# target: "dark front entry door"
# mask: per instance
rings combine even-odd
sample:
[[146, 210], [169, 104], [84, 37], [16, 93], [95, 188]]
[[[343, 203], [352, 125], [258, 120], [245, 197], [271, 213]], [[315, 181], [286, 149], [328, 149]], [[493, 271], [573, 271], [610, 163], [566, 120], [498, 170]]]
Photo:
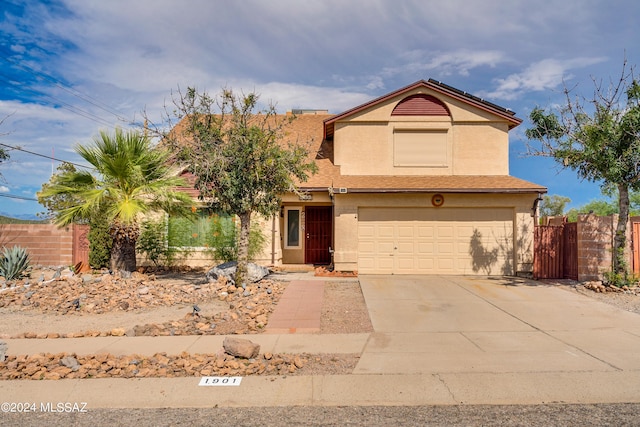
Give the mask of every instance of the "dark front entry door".
[[330, 264], [331, 260], [331, 255], [330, 250], [332, 242], [332, 206], [307, 206], [305, 209], [305, 263], [310, 264]]

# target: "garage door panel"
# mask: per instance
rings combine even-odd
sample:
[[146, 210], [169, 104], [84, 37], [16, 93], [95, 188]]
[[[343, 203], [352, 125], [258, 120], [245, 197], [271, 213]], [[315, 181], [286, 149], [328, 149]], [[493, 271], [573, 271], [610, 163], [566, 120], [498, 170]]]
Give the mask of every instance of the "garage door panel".
[[437, 253], [440, 255], [449, 256], [447, 255], [452, 255], [454, 252], [454, 246], [455, 246], [453, 242], [438, 242], [437, 245]]
[[383, 273], [386, 272], [392, 272], [394, 267], [394, 262], [393, 258], [389, 257], [381, 257], [383, 258], [378, 258], [376, 263], [376, 267], [379, 271]]
[[439, 269], [441, 273], [453, 273], [454, 271], [454, 260], [453, 258], [445, 257], [440, 257], [437, 261], [438, 271]]
[[418, 269], [421, 271], [419, 272], [428, 273], [434, 270], [434, 258], [432, 257], [419, 257], [418, 260]]
[[358, 231], [359, 247], [358, 268], [362, 273], [379, 274], [422, 274], [426, 273], [441, 274], [504, 274], [509, 272], [513, 259], [512, 241], [513, 225], [513, 210], [508, 208], [489, 209], [485, 208], [474, 209], [468, 208], [360, 208], [358, 215]]
[[[458, 236], [472, 236], [474, 231], [477, 228], [470, 225], [462, 224], [464, 225], [459, 225], [457, 228]], [[481, 227], [483, 228], [486, 233], [486, 227]]]
[[437, 228], [437, 237], [441, 239], [448, 238], [450, 238], [454, 236], [454, 227], [451, 225], [439, 225]]
[[430, 256], [434, 254], [435, 250], [435, 242], [427, 242], [419, 241], [416, 245], [417, 249], [417, 253], [416, 255], [420, 257], [423, 256]]
[[358, 233], [360, 239], [373, 238], [374, 236], [375, 238], [376, 228], [373, 224], [367, 223], [359, 223]]
[[382, 241], [384, 242], [377, 242], [377, 244], [374, 244], [377, 253], [383, 255], [387, 255], [391, 256], [394, 253], [395, 249], [395, 243], [393, 242], [386, 242]]
[[415, 242], [413, 241], [401, 241], [397, 243], [397, 246], [393, 247], [397, 254], [402, 255], [400, 256], [408, 255], [413, 256], [415, 252]]
[[391, 224], [383, 224], [376, 227], [376, 229], [375, 236], [380, 239], [389, 238], [393, 238], [395, 233], [394, 230], [394, 226]]
[[415, 268], [415, 264], [414, 259], [411, 255], [411, 257], [398, 257], [396, 261], [397, 268], [400, 270], [414, 270]]
[[420, 239], [432, 239], [434, 236], [435, 232], [435, 228], [436, 227], [432, 226], [416, 225], [417, 231], [417, 237]]
[[405, 226], [401, 225], [400, 224], [397, 228], [397, 234], [396, 234], [398, 238], [409, 238], [413, 239], [416, 233], [415, 234], [414, 226], [410, 225]]

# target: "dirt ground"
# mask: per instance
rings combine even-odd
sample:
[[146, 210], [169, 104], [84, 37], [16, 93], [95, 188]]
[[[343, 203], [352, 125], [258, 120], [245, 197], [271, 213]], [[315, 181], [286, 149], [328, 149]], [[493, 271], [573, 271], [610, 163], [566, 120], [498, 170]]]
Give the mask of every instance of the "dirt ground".
[[[263, 328], [250, 328], [250, 318], [246, 311], [259, 309], [267, 317], [272, 312], [288, 283], [277, 276], [269, 277], [253, 291], [252, 303], [243, 304], [251, 297], [244, 297], [238, 293], [221, 297], [228, 289], [224, 284], [216, 286], [206, 283], [203, 271], [163, 272], [135, 276], [127, 280], [107, 280], [96, 273], [88, 284], [64, 276], [53, 281], [54, 269], [33, 270], [29, 278], [17, 284], [10, 284], [0, 291], [0, 338], [22, 337], [29, 332], [31, 337], [53, 334], [60, 336], [81, 336], [89, 330], [94, 337], [98, 332], [104, 335], [115, 329], [132, 330], [138, 326], [137, 335], [163, 335], [168, 333], [141, 331], [141, 326], [173, 324], [173, 334], [190, 334], [190, 330], [175, 330], [177, 322], [191, 322], [190, 316], [195, 302], [203, 319], [216, 319], [216, 330], [195, 333], [227, 334], [263, 332]], [[358, 280], [326, 281], [321, 320], [320, 334], [367, 333], [373, 330]], [[640, 296], [633, 292], [594, 292], [580, 283], [571, 281], [553, 281], [565, 290], [578, 293], [635, 313], [640, 313]], [[79, 311], [68, 308], [70, 300], [88, 295]], [[34, 283], [38, 278], [43, 279], [42, 283]]]
[[[104, 274], [78, 276], [69, 274], [56, 278], [53, 271], [33, 271], [31, 277], [21, 282], [0, 286], [0, 338], [52, 338], [104, 336], [235, 334], [255, 334], [263, 332], [270, 316], [288, 283], [276, 275], [240, 290], [223, 282], [207, 283], [203, 272], [170, 272], [134, 275], [130, 278], [119, 278]], [[369, 333], [373, 330], [364, 298], [358, 280], [325, 281], [320, 330], [321, 334]], [[291, 367], [286, 373], [290, 375], [344, 374], [352, 371], [359, 359], [358, 354], [303, 354], [295, 367], [289, 355], [275, 355], [269, 360], [260, 360], [253, 370], [272, 374], [274, 362]], [[640, 314], [640, 295], [636, 292], [594, 292], [580, 283], [563, 281], [556, 284], [566, 291], [579, 293], [617, 307]], [[3, 378], [58, 379], [46, 377], [54, 374], [42, 365], [33, 365], [33, 355], [27, 358], [12, 356], [6, 366], [9, 370], [0, 369]], [[206, 372], [217, 363], [238, 364], [236, 360], [223, 359], [219, 363], [213, 355], [198, 372]], [[197, 367], [201, 357], [197, 355], [182, 355], [180, 363]], [[163, 369], [156, 369], [154, 358], [146, 362], [150, 376], [164, 375]], [[63, 370], [56, 361], [69, 355], [48, 355], [43, 362]], [[84, 367], [95, 363], [96, 355], [89, 355], [87, 360], [80, 360]], [[114, 372], [108, 373], [88, 370], [88, 376], [111, 376]], [[241, 364], [240, 375], [252, 375], [253, 371]], [[180, 376], [194, 373], [175, 370], [171, 375]], [[134, 371], [125, 373], [121, 375], [140, 376], [142, 372]], [[27, 364], [37, 371], [29, 376], [24, 373], [30, 370]], [[195, 302], [199, 310], [196, 317], [194, 309]], [[113, 363], [125, 363], [114, 358]], [[177, 361], [170, 358], [170, 364]]]
[[[35, 271], [28, 280], [6, 286], [0, 293], [0, 338], [51, 338], [107, 336], [234, 334], [253, 334], [262, 332], [287, 285], [286, 281], [268, 278], [243, 290], [227, 285], [224, 280], [208, 284], [202, 272], [176, 272], [136, 275], [126, 279], [96, 274], [80, 277], [68, 274], [54, 279], [52, 271]], [[202, 372], [239, 375], [286, 373], [290, 375], [343, 374], [351, 372], [359, 360], [359, 354], [303, 354], [299, 358], [287, 355], [264, 355], [250, 366], [232, 357], [215, 355], [157, 355], [142, 362], [149, 368], [132, 371], [105, 372], [90, 368], [100, 355], [74, 356], [83, 367], [77, 372], [58, 366], [67, 354], [48, 355], [10, 356], [6, 363], [0, 363], [0, 377], [11, 379], [54, 379], [63, 378], [155, 376], [182, 376]], [[373, 331], [366, 306], [358, 281], [326, 282], [321, 315], [320, 334], [364, 333]], [[166, 365], [192, 366], [192, 370], [173, 369], [168, 375]], [[109, 364], [126, 364], [126, 359], [109, 356]], [[194, 315], [195, 302], [199, 311]], [[156, 359], [165, 361], [160, 365]]]
[[[7, 288], [0, 292], [0, 315], [4, 321], [0, 323], [0, 338], [53, 334], [61, 336], [82, 336], [86, 332], [107, 334], [114, 329], [123, 329], [127, 331], [147, 325], [159, 325], [189, 320], [196, 302], [199, 310], [198, 315], [201, 319], [218, 318], [216, 329], [207, 333], [221, 334], [236, 333], [258, 333], [263, 330], [250, 330], [243, 317], [243, 310], [247, 305], [251, 308], [259, 307], [265, 314], [270, 314], [287, 285], [285, 281], [266, 280], [259, 290], [272, 289], [269, 298], [261, 298], [257, 291], [252, 305], [242, 304], [251, 297], [243, 297], [238, 293], [220, 297], [223, 292], [228, 292], [224, 284], [208, 290], [203, 271], [191, 272], [168, 272], [140, 276], [107, 286], [100, 282], [93, 287], [93, 283], [69, 283], [69, 279], [59, 279], [41, 286], [32, 283], [28, 287], [34, 295], [26, 299], [24, 289], [14, 292]], [[320, 334], [371, 332], [372, 328], [363, 296], [358, 281], [326, 282], [323, 304]], [[137, 308], [133, 301], [139, 297], [135, 290], [149, 289], [153, 297], [147, 299], [147, 307]], [[77, 311], [67, 307], [68, 302], [87, 294], [90, 296]], [[31, 279], [44, 275], [47, 282], [53, 271], [34, 271], [31, 275]], [[179, 295], [192, 293], [197, 296], [181, 299]], [[95, 301], [113, 299], [108, 303], [96, 304]], [[122, 299], [107, 294], [119, 293]], [[232, 327], [225, 327], [225, 323], [233, 323]], [[40, 303], [34, 303], [36, 295]], [[178, 330], [174, 334], [185, 334]], [[124, 310], [123, 301], [128, 305]]]

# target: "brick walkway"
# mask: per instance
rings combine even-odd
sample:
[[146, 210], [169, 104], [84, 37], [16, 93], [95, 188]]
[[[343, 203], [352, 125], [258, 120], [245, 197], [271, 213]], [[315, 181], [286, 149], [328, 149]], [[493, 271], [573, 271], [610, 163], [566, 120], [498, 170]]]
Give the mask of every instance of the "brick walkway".
[[301, 281], [292, 281], [287, 287], [270, 318], [265, 333], [283, 334], [300, 332], [305, 333], [320, 332], [320, 321], [324, 290], [324, 281], [319, 280]]

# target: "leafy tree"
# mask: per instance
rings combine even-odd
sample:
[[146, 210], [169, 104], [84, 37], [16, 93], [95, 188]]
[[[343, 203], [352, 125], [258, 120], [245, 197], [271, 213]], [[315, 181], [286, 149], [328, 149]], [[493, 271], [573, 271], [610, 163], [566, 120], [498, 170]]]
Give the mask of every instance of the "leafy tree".
[[285, 146], [282, 140], [286, 126], [292, 118], [282, 119], [271, 104], [257, 113], [259, 96], [254, 93], [238, 96], [230, 90], [222, 90], [218, 96], [212, 97], [205, 92], [199, 93], [193, 88], [188, 88], [187, 93], [174, 97], [175, 115], [180, 121], [173, 131], [166, 135], [166, 141], [188, 165], [189, 170], [196, 177], [195, 188], [199, 190], [200, 198], [219, 213], [239, 216], [240, 224], [237, 259], [238, 265], [235, 280], [239, 287], [245, 282], [249, 251], [249, 238], [251, 227], [251, 218], [254, 213], [270, 216], [278, 212], [282, 194], [297, 190], [296, 181], [305, 182], [310, 174], [316, 171], [315, 163], [309, 159], [309, 150], [300, 143]]
[[599, 216], [608, 216], [613, 214], [617, 214], [619, 209], [618, 205], [617, 200], [612, 200], [596, 199], [598, 200], [593, 200], [577, 209], [575, 208], [570, 210], [567, 214], [568, 220], [571, 222], [576, 222], [579, 214], [592, 213]]
[[616, 188], [618, 195], [619, 219], [615, 233], [612, 266], [612, 274], [626, 279], [627, 271], [624, 255], [626, 243], [626, 230], [629, 214], [629, 190], [640, 190], [640, 83], [633, 77], [633, 70], [626, 72], [626, 60], [619, 80], [605, 88], [602, 84], [594, 81], [595, 91], [592, 99], [587, 99], [579, 97], [573, 98], [569, 90], [565, 88], [566, 104], [560, 109], [559, 114], [546, 112], [540, 108], [535, 108], [529, 116], [534, 127], [526, 130], [526, 135], [530, 141], [537, 141], [536, 145], [529, 144], [529, 154], [550, 157], [554, 159], [564, 167], [575, 170], [580, 178]]
[[46, 219], [53, 219], [58, 211], [77, 205], [81, 201], [71, 193], [52, 194], [45, 196], [48, 188], [59, 184], [62, 176], [66, 174], [73, 174], [77, 172], [75, 167], [72, 163], [63, 162], [57, 167], [56, 172], [51, 177], [49, 182], [43, 184], [41, 192], [37, 192], [37, 201], [48, 210], [46, 212], [42, 212], [37, 214], [38, 217]]
[[76, 150], [99, 174], [93, 175], [85, 170], [61, 174], [55, 182], [41, 191], [41, 197], [50, 197], [60, 195], [67, 195], [80, 201], [77, 205], [63, 208], [55, 213], [55, 222], [62, 225], [80, 221], [87, 221], [96, 215], [97, 211], [104, 209], [105, 216], [112, 242], [111, 259], [111, 269], [115, 271], [134, 271], [136, 267], [136, 242], [140, 234], [140, 220], [146, 214], [162, 211], [188, 216], [191, 211], [191, 201], [188, 195], [175, 190], [175, 186], [182, 186], [186, 183], [178, 176], [181, 170], [169, 162], [170, 154], [167, 150], [152, 146], [150, 139], [135, 131], [126, 132], [117, 128], [114, 134], [100, 132], [91, 145], [77, 145]]
[[632, 191], [630, 194], [630, 205], [631, 215], [636, 215], [634, 216], [640, 215], [640, 192], [636, 191]]
[[[580, 207], [570, 209], [567, 213], [568, 222], [576, 222], [579, 214], [592, 213], [599, 216], [608, 216], [614, 214], [619, 214], [619, 210], [618, 197], [616, 191], [607, 199], [599, 199], [593, 200], [586, 204]], [[629, 216], [635, 216], [640, 215], [640, 192], [634, 191], [630, 191], [629, 196], [630, 201]], [[610, 193], [604, 192], [605, 196]]]
[[564, 214], [564, 211], [567, 204], [571, 202], [571, 199], [567, 197], [556, 195], [544, 195], [542, 202], [540, 205], [540, 217], [560, 216]]

